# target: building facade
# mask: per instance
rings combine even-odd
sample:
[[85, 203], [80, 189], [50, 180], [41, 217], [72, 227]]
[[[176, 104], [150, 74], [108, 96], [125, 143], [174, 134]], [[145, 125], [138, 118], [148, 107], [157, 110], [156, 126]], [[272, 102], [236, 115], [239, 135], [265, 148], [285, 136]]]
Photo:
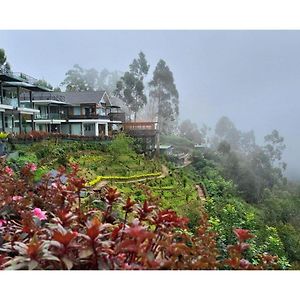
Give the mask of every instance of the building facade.
[[26, 105], [32, 101], [34, 109], [40, 112], [34, 116], [35, 130], [39, 131], [56, 132], [73, 135], [94, 136], [107, 136], [121, 129], [121, 125], [125, 120], [125, 113], [121, 111], [120, 107], [112, 103], [108, 95], [105, 91], [87, 91], [85, 92], [38, 92], [32, 93], [32, 100], [27, 92], [21, 95], [21, 104]]
[[[44, 92], [49, 90], [38, 85], [38, 80], [35, 79], [23, 73], [14, 73], [4, 68], [0, 68], [0, 131], [11, 133], [20, 133], [35, 130], [35, 124], [34, 122], [35, 116], [40, 111], [36, 109], [32, 101], [32, 96], [33, 92]], [[28, 103], [21, 103], [21, 94], [27, 93], [29, 98]]]
[[23, 133], [27, 133], [31, 131], [40, 131], [85, 136], [109, 136], [123, 129], [128, 134], [135, 137], [145, 138], [146, 143], [150, 138], [152, 145], [156, 134], [155, 124], [152, 122], [127, 122], [125, 114], [126, 108], [120, 103], [120, 99], [114, 98], [110, 98], [105, 91], [63, 92], [53, 92], [46, 88], [38, 85], [39, 81], [23, 73], [15, 73], [0, 68], [0, 131], [14, 134]]

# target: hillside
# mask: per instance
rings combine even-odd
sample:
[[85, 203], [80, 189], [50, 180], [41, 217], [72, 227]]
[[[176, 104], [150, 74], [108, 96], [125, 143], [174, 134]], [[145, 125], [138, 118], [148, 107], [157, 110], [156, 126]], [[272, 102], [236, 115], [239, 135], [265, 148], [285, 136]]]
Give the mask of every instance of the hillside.
[[[179, 167], [173, 160], [163, 156], [160, 161], [136, 154], [133, 148], [134, 144], [132, 140], [124, 136], [120, 136], [116, 140], [110, 143], [76, 142], [62, 142], [46, 141], [25, 145], [15, 145], [18, 155], [12, 156], [8, 159], [8, 165], [15, 170], [31, 163], [37, 164], [38, 168], [34, 173], [34, 182], [39, 182], [45, 176], [63, 165], [68, 168], [75, 163], [79, 166], [78, 174], [86, 181], [85, 188], [81, 202], [89, 209], [105, 209], [95, 195], [104, 193], [110, 187], [114, 187], [120, 192], [123, 199], [130, 199], [136, 203], [146, 203], [150, 201], [163, 210], [172, 210], [182, 217], [188, 218], [188, 229], [191, 235], [197, 234], [198, 226], [206, 219], [208, 229], [216, 234], [215, 240], [218, 251], [218, 259], [226, 260], [228, 256], [228, 245], [234, 244], [236, 240], [235, 228], [241, 228], [249, 230], [256, 236], [249, 241], [250, 246], [244, 254], [246, 259], [252, 266], [260, 265], [261, 254], [265, 253], [277, 257], [277, 267], [281, 269], [299, 268], [299, 230], [289, 222], [283, 223], [280, 218], [274, 223], [267, 214], [268, 210], [268, 200], [263, 204], [255, 204], [247, 203], [232, 180], [225, 178], [220, 169], [211, 157], [212, 154], [202, 149], [193, 152], [193, 148], [188, 149], [193, 155], [191, 164], [186, 167]], [[122, 206], [117, 205], [114, 219], [122, 214]], [[185, 147], [189, 147], [189, 143], [183, 143]], [[279, 209], [273, 213], [280, 213]]]

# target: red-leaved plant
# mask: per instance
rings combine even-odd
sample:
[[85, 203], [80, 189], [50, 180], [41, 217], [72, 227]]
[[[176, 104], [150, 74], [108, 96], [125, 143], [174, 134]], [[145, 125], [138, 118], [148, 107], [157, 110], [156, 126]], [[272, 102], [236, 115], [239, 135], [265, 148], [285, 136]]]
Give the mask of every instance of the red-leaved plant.
[[216, 242], [216, 233], [210, 228], [206, 212], [202, 208], [202, 217], [196, 234], [192, 234], [187, 227], [188, 219], [178, 216], [174, 211], [160, 209], [151, 194], [143, 203], [128, 198], [124, 200], [116, 189], [108, 188], [102, 193], [88, 191], [90, 197], [103, 201], [103, 209], [92, 207], [85, 205], [81, 196], [85, 186], [84, 180], [78, 176], [78, 167], [71, 164], [68, 172], [65, 168], [60, 168], [55, 176], [47, 175], [38, 183], [33, 180], [36, 166], [31, 164], [26, 165], [19, 171], [10, 169], [3, 162], [0, 166], [0, 269], [17, 269], [30, 270], [34, 269], [53, 270], [59, 269], [70, 270], [96, 270], [101, 269], [122, 270], [167, 269], [173, 270], [226, 269], [264, 269], [277, 268], [276, 258], [265, 254], [261, 255], [260, 263], [254, 266], [244, 258], [244, 252], [250, 246], [246, 241], [254, 236], [248, 230], [235, 229], [237, 244], [228, 246], [228, 258], [220, 260]]

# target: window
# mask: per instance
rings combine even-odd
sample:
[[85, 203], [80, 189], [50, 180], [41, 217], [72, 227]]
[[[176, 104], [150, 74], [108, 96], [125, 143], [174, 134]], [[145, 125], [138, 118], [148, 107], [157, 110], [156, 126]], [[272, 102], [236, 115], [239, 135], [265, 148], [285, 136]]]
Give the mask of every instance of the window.
[[91, 131], [91, 125], [89, 124], [85, 124], [84, 127], [85, 131]]

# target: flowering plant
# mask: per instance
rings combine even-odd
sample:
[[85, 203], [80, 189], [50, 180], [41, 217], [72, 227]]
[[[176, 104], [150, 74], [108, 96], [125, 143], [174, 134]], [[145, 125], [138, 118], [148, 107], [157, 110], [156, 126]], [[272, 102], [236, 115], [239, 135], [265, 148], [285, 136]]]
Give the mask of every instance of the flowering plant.
[[78, 176], [78, 168], [75, 164], [69, 166], [69, 171], [64, 168], [60, 168], [55, 176], [45, 175], [37, 185], [32, 179], [36, 168], [30, 164], [25, 166], [12, 174], [3, 164], [0, 169], [0, 269], [45, 270], [97, 270], [101, 269], [122, 270], [168, 269], [173, 270], [186, 269], [190, 270], [199, 269], [256, 269], [277, 268], [276, 258], [265, 254], [261, 254], [259, 263], [254, 266], [244, 258], [244, 253], [249, 246], [246, 241], [254, 236], [248, 231], [243, 229], [235, 229], [237, 240], [236, 244], [228, 246], [228, 256], [225, 260], [220, 258], [216, 242], [216, 234], [209, 225], [207, 213], [203, 209], [201, 221], [195, 234], [191, 233], [187, 225], [189, 220], [177, 215], [174, 211], [160, 208], [155, 198], [148, 195], [144, 202], [134, 201], [129, 198], [124, 200], [115, 188], [107, 188], [101, 191], [89, 190], [85, 192], [92, 201], [96, 203], [102, 202], [101, 209], [96, 206], [87, 206], [82, 198], [82, 192], [86, 189], [84, 180]]

